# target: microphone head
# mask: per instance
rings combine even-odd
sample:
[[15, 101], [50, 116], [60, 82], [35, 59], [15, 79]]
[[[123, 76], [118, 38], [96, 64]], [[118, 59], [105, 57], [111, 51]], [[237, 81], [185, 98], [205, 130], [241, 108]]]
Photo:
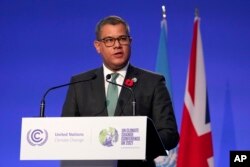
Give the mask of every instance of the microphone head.
[[111, 78], [111, 74], [107, 74], [106, 76], [106, 80], [109, 80]]

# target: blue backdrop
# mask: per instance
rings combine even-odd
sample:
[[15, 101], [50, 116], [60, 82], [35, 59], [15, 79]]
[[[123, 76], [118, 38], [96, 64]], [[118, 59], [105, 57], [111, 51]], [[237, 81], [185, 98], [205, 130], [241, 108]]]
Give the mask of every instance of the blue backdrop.
[[[15, 1], [0, 0], [0, 74], [1, 79], [0, 86], [0, 108], [1, 112], [0, 119], [1, 124], [0, 131], [1, 137], [0, 148], [0, 166], [23, 167], [41, 167], [58, 166], [58, 162], [54, 161], [40, 162], [19, 160], [21, 124], [21, 117], [31, 117], [39, 115], [39, 106], [41, 98], [46, 89], [53, 86], [69, 82], [71, 75], [91, 69], [101, 65], [101, 60], [93, 46], [95, 24], [99, 19], [109, 15], [119, 15], [129, 22], [133, 39], [131, 64], [150, 70], [155, 70], [156, 57], [160, 33], [160, 22], [162, 18], [161, 5], [166, 5], [167, 10], [169, 59], [171, 68], [173, 97], [178, 125], [180, 127], [184, 97], [187, 70], [189, 59], [193, 29], [194, 11], [197, 6], [200, 11], [202, 36], [210, 109], [214, 151], [216, 166], [228, 157], [228, 153], [223, 154], [223, 142], [230, 138], [235, 138], [230, 144], [234, 149], [249, 150], [250, 126], [249, 118], [250, 98], [250, 51], [249, 46], [250, 30], [250, 0], [213, 0], [207, 1], [189, 0], [185, 1], [175, 0], [162, 1], [148, 0], [127, 1], [113, 0], [100, 1], [96, 0], [87, 1], [79, 0], [46, 0], [42, 1], [36, 0]], [[46, 116], [60, 116], [63, 103], [67, 88], [63, 88], [50, 93], [46, 98]], [[229, 131], [225, 130], [223, 124], [227, 119], [227, 114], [231, 114], [232, 121], [228, 121]], [[222, 134], [228, 135], [226, 140]]]

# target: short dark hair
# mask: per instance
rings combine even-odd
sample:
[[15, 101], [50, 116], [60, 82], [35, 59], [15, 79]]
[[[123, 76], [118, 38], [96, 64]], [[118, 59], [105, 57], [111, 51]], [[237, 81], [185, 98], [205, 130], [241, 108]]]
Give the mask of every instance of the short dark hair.
[[130, 32], [130, 29], [128, 23], [120, 17], [118, 16], [116, 16], [112, 15], [114, 16], [109, 16], [104, 18], [97, 23], [95, 31], [96, 39], [96, 40], [100, 40], [100, 34], [101, 28], [105, 25], [109, 24], [113, 25], [122, 24], [126, 27], [126, 32], [128, 36]]

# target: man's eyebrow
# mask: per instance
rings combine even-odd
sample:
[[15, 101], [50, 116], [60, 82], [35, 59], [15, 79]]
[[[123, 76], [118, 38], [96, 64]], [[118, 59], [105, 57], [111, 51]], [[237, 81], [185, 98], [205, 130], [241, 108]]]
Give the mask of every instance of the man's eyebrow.
[[102, 38], [102, 39], [107, 38], [116, 38], [123, 37], [127, 37], [129, 35], [121, 35], [117, 37], [107, 36]]

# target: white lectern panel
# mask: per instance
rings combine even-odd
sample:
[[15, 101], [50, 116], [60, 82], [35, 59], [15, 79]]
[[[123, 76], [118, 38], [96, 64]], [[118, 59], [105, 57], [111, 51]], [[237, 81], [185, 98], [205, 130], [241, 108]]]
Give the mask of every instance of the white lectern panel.
[[61, 117], [39, 118], [23, 118], [22, 121], [21, 148], [20, 159], [23, 160], [120, 160], [146, 159], [146, 135], [147, 117], [141, 117], [143, 116], [135, 117], [129, 116], [127, 117]]

